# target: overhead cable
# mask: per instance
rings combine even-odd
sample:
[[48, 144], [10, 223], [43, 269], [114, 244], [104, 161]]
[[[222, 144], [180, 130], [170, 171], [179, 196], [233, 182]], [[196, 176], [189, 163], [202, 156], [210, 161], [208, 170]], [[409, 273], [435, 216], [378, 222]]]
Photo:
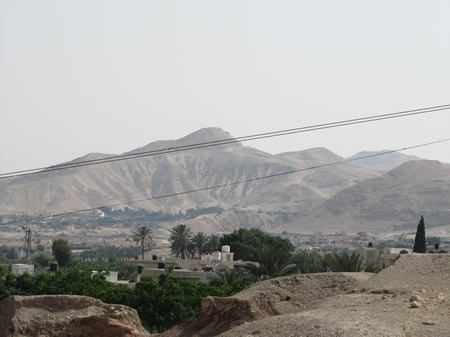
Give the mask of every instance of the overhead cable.
[[[360, 160], [370, 158], [381, 156], [389, 154], [413, 149], [437, 144], [450, 141], [450, 138], [444, 139], [420, 144], [402, 148], [401, 149], [385, 151], [379, 153], [357, 157], [356, 158], [348, 159], [322, 164], [300, 169], [293, 170], [257, 177], [247, 179], [233, 182], [216, 185], [185, 191], [176, 192], [168, 194], [136, 200], [106, 205], [98, 206], [90, 208], [77, 210], [45, 216], [32, 217], [31, 219], [27, 219], [26, 221], [41, 220], [48, 219], [54, 217], [66, 216], [81, 213], [87, 212], [106, 207], [115, 207], [133, 204], [136, 203], [161, 199], [205, 191], [230, 186], [266, 179], [293, 174], [305, 171], [327, 167]], [[5, 225], [9, 225], [22, 222], [24, 221], [15, 221], [2, 224]]]
[[358, 118], [307, 126], [262, 133], [232, 138], [224, 139], [179, 146], [169, 147], [171, 148], [132, 153], [97, 159], [75, 162], [56, 165], [48, 167], [42, 167], [0, 174], [0, 179], [12, 178], [34, 174], [45, 173], [62, 170], [112, 162], [173, 153], [216, 146], [275, 137], [307, 132], [365, 123], [404, 117], [417, 115], [446, 110], [450, 109], [450, 104], [435, 106], [424, 108], [386, 114]]

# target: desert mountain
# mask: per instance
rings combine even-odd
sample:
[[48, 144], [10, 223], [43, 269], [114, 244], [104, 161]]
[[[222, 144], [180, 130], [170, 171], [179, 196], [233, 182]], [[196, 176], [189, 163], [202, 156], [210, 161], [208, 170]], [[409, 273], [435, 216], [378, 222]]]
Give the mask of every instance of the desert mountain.
[[[272, 155], [238, 143], [224, 145], [125, 160], [7, 179], [0, 182], [0, 214], [10, 214], [14, 213], [37, 214], [44, 212], [57, 213], [165, 196], [220, 185], [221, 187], [197, 192], [131, 203], [127, 207], [174, 212], [190, 208], [218, 206], [224, 209], [243, 209], [256, 213], [260, 209], [267, 211], [287, 211], [302, 212], [318, 205], [338, 192], [360, 181], [377, 175], [371, 170], [349, 163], [307, 170], [296, 173], [249, 181], [245, 183], [228, 185], [227, 184], [306, 168], [343, 160], [344, 159], [325, 149], [321, 148], [277, 155]], [[127, 153], [151, 151], [232, 138], [229, 134], [218, 128], [205, 128], [177, 140], [155, 142]], [[109, 156], [104, 154], [90, 154], [84, 157], [76, 159], [73, 163], [87, 160], [105, 158]]]
[[[363, 151], [356, 154], [347, 159], [352, 160], [357, 165], [385, 172], [389, 171], [397, 167], [406, 162], [413, 160], [421, 160], [421, 158], [411, 155], [407, 155], [403, 153], [395, 152], [383, 155], [377, 156], [379, 154], [390, 151], [388, 150], [384, 150], [380, 151]], [[356, 160], [354, 159], [363, 157], [370, 157], [364, 159]]]
[[409, 161], [381, 176], [363, 181], [341, 191], [311, 211], [294, 219], [282, 229], [294, 231], [332, 231], [345, 229], [353, 231], [366, 230], [372, 231], [393, 230], [415, 230], [422, 213], [425, 217], [427, 228], [450, 225], [450, 168], [437, 161], [419, 160], [421, 161]]

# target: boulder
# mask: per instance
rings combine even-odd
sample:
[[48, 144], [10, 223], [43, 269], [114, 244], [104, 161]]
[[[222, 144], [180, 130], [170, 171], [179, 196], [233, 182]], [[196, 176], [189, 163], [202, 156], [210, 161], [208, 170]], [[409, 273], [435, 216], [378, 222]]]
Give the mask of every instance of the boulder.
[[42, 296], [12, 296], [0, 301], [0, 337], [31, 337], [36, 336], [59, 337], [63, 336], [72, 337], [85, 337], [92, 336], [101, 337], [114, 336], [137, 337], [147, 337], [151, 335], [143, 328], [136, 310], [123, 305], [110, 305], [93, 298], [82, 296], [58, 295], [44, 295]]

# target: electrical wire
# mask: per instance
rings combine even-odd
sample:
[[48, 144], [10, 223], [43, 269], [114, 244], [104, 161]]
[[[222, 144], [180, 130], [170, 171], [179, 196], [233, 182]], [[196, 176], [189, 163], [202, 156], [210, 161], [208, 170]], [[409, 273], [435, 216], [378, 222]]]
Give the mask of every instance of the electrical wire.
[[276, 137], [306, 132], [315, 131], [352, 125], [372, 122], [410, 116], [446, 110], [450, 109], [450, 104], [435, 106], [392, 113], [345, 120], [308, 126], [275, 131], [244, 136], [226, 139], [217, 140], [174, 147], [164, 149], [140, 152], [114, 156], [98, 159], [89, 160], [72, 163], [61, 164], [48, 167], [42, 167], [31, 169], [11, 172], [0, 174], [0, 179], [12, 178], [34, 174], [43, 173], [100, 164], [151, 156], [167, 154], [190, 150], [230, 144], [240, 142]]
[[[225, 187], [266, 179], [278, 177], [310, 170], [318, 169], [341, 164], [385, 155], [404, 151], [450, 141], [450, 138], [420, 144], [402, 148], [401, 149], [385, 151], [379, 153], [348, 159], [317, 165], [305, 168], [282, 172], [259, 177], [256, 177], [238, 181], [206, 187], [163, 195], [124, 202], [100, 206], [72, 211], [45, 216], [33, 217], [25, 221], [29, 221], [49, 219], [55, 217], [65, 216], [87, 212], [106, 207], [116, 207], [140, 202], [149, 201], [178, 196]], [[5, 225], [10, 225], [23, 222], [23, 221], [15, 221], [2, 224]]]

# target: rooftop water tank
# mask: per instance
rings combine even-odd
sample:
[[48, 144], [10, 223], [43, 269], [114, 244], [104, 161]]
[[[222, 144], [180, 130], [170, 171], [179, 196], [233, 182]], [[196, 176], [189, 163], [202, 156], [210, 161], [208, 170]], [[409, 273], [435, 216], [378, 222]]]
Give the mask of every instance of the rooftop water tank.
[[221, 261], [221, 252], [217, 251], [214, 251], [212, 254], [212, 260], [215, 261]]
[[50, 265], [50, 272], [56, 272], [58, 268], [58, 263], [56, 262], [51, 262]]
[[225, 253], [230, 253], [230, 246], [228, 245], [223, 245], [222, 248], [222, 252]]

